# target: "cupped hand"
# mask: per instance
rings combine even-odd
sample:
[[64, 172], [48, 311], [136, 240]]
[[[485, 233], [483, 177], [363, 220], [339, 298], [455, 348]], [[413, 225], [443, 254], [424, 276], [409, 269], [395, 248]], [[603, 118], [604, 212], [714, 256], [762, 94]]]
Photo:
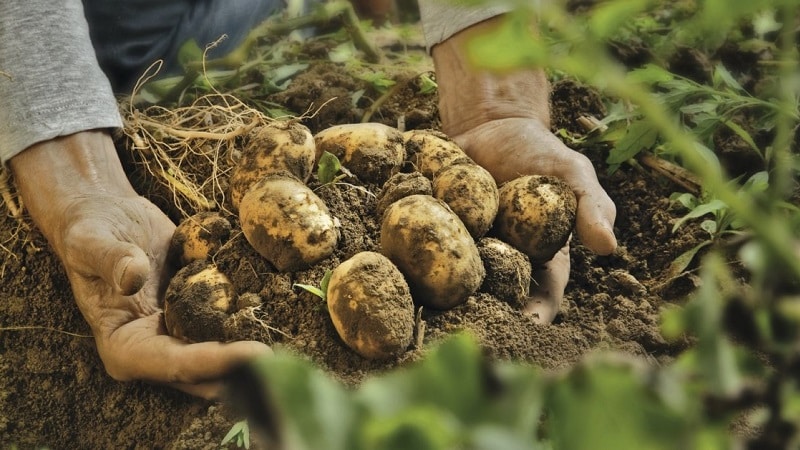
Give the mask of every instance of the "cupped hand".
[[[571, 186], [578, 200], [576, 232], [582, 244], [600, 255], [614, 252], [617, 242], [612, 230], [617, 208], [600, 185], [593, 166], [587, 157], [569, 148], [550, 131], [549, 86], [543, 70], [539, 68], [522, 68], [504, 73], [489, 72], [473, 65], [466, 48], [470, 41], [490, 32], [500, 24], [499, 16], [474, 25], [450, 37], [432, 48], [439, 90], [439, 107], [443, 131], [457, 142], [471, 158], [488, 170], [499, 184], [524, 175], [551, 175], [561, 179]], [[532, 290], [527, 309], [541, 323], [550, 323], [558, 312], [569, 277], [570, 263], [568, 242], [550, 261], [535, 269], [534, 278], [537, 284]]]
[[10, 161], [22, 196], [34, 220], [45, 235], [64, 266], [79, 308], [92, 330], [100, 356], [109, 375], [118, 380], [141, 380], [169, 385], [192, 394], [208, 398], [216, 397], [221, 388], [220, 379], [235, 367], [255, 357], [269, 352], [269, 347], [259, 342], [207, 343], [190, 343], [168, 336], [159, 303], [173, 270], [167, 264], [167, 248], [176, 225], [154, 205], [134, 192], [123, 172], [110, 137], [106, 132], [83, 132], [34, 145]]

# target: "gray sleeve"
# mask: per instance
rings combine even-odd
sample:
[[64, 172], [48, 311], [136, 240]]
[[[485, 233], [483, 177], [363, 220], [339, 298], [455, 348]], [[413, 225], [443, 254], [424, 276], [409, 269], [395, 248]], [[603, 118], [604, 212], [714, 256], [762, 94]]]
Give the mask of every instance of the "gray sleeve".
[[458, 0], [419, 0], [420, 16], [428, 51], [435, 45], [442, 42], [460, 31], [482, 21], [511, 10], [508, 5], [490, 5], [488, 1], [486, 5], [478, 6], [465, 6]]
[[0, 161], [5, 162], [29, 146], [48, 139], [94, 128], [120, 127], [122, 122], [110, 84], [98, 65], [90, 39], [81, 0], [54, 1], [50, 0], [2, 0], [0, 4]]

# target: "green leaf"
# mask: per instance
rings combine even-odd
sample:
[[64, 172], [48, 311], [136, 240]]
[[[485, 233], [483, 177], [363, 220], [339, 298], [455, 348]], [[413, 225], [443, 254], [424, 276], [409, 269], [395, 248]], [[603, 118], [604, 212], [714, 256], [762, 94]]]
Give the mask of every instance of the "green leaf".
[[550, 56], [551, 49], [547, 42], [535, 34], [530, 25], [534, 19], [532, 13], [515, 12], [514, 14], [508, 14], [503, 17], [499, 26], [490, 33], [475, 36], [466, 43], [468, 59], [470, 64], [476, 67], [502, 72], [509, 71], [525, 67], [542, 67]]
[[243, 446], [248, 449], [250, 445], [249, 436], [249, 427], [246, 419], [235, 423], [219, 444], [223, 446], [231, 442], [235, 437], [237, 446], [238, 448]]
[[186, 65], [203, 60], [203, 50], [199, 46], [196, 40], [192, 39], [189, 39], [180, 46], [177, 57], [180, 64], [185, 67]]
[[628, 81], [634, 83], [642, 83], [654, 85], [655, 84], [664, 83], [675, 79], [675, 75], [660, 66], [653, 64], [646, 64], [645, 66], [628, 72], [627, 77]]
[[696, 256], [699, 251], [705, 247], [711, 244], [712, 241], [706, 240], [686, 251], [674, 259], [666, 271], [668, 278], [673, 278], [679, 275], [689, 266]]
[[717, 215], [728, 208], [728, 205], [722, 201], [717, 199], [713, 199], [706, 203], [698, 205], [688, 213], [675, 222], [672, 230], [673, 234], [684, 222], [691, 219], [698, 218], [707, 214], [713, 214]]
[[639, 120], [632, 123], [624, 137], [617, 142], [615, 146], [611, 151], [606, 161], [609, 164], [620, 164], [634, 157], [643, 150], [651, 148], [654, 146], [659, 135], [658, 130], [645, 120]]
[[315, 286], [311, 285], [298, 283], [294, 283], [292, 288], [296, 287], [300, 288], [310, 293], [319, 297], [324, 300], [326, 299], [326, 295], [325, 291]]
[[745, 92], [743, 88], [735, 79], [731, 74], [722, 64], [718, 64], [715, 68], [713, 75], [713, 82], [716, 88], [725, 86], [737, 92]]
[[322, 279], [320, 283], [320, 288], [322, 292], [327, 293], [328, 288], [332, 272], [329, 268], [324, 274]]
[[650, 2], [646, 0], [628, 0], [626, 1], [611, 1], [601, 2], [589, 13], [589, 28], [595, 37], [601, 39], [605, 39], [617, 35], [620, 28], [631, 22], [634, 17], [645, 9]]
[[338, 157], [326, 150], [319, 159], [317, 175], [319, 180], [322, 184], [328, 184], [333, 182], [340, 171], [342, 167]]
[[450, 412], [436, 408], [430, 405], [423, 404], [405, 409], [397, 414], [386, 417], [379, 416], [368, 418], [359, 431], [359, 443], [361, 448], [366, 449], [397, 450], [413, 449], [418, 450], [447, 450], [455, 447], [462, 432], [458, 420], [452, 416]]

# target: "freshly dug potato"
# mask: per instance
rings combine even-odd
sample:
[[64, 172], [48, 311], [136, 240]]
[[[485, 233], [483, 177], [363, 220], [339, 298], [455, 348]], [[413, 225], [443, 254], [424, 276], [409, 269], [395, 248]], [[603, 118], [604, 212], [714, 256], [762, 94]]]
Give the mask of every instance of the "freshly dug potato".
[[314, 139], [309, 129], [297, 121], [290, 120], [273, 122], [258, 129], [241, 153], [241, 158], [233, 170], [230, 179], [230, 192], [231, 202], [234, 208], [238, 208], [242, 197], [253, 184], [268, 174], [284, 171], [289, 172], [304, 182], [308, 180], [314, 168], [316, 153]]
[[425, 177], [419, 172], [412, 172], [410, 173], [398, 173], [392, 176], [383, 186], [378, 196], [376, 207], [376, 212], [380, 218], [388, 206], [401, 198], [416, 194], [432, 195], [432, 185], [430, 180]]
[[510, 245], [496, 238], [486, 237], [478, 241], [478, 249], [486, 271], [486, 276], [480, 288], [482, 292], [488, 293], [520, 309], [525, 306], [525, 300], [529, 296], [532, 277], [532, 268], [529, 258], [522, 252]]
[[268, 175], [251, 187], [242, 199], [239, 209], [239, 215], [243, 233], [253, 248], [280, 271], [294, 271], [304, 269], [331, 255], [337, 246], [339, 234], [337, 223], [322, 200], [300, 180], [288, 174]]
[[381, 185], [398, 171], [405, 158], [405, 150], [402, 133], [398, 130], [389, 126], [378, 123], [360, 123], [358, 124], [346, 124], [334, 126], [321, 131], [314, 136], [318, 160], [325, 151], [333, 154], [340, 160], [341, 164], [363, 181]]
[[497, 237], [510, 244], [529, 256], [532, 263], [537, 264], [550, 260], [567, 241], [575, 225], [577, 202], [575, 195], [567, 184], [556, 177], [530, 175], [511, 180], [500, 187], [500, 204], [494, 227]]
[[427, 195], [412, 195], [396, 201], [384, 213], [381, 229], [381, 252], [397, 265], [409, 282], [413, 298], [420, 304], [435, 309], [448, 309], [462, 303], [478, 289], [485, 275], [485, 270], [474, 241], [461, 221], [444, 202]]
[[473, 163], [455, 164], [444, 167], [438, 172], [433, 181], [433, 196], [445, 202], [462, 221], [473, 238], [478, 239], [484, 235], [491, 227], [497, 213], [499, 204], [499, 197], [498, 188], [492, 175], [485, 168]]
[[455, 142], [442, 132], [435, 130], [410, 130], [403, 134], [405, 144], [407, 159], [413, 164], [416, 169], [429, 179], [433, 180], [440, 170], [457, 162], [473, 161], [466, 154]]
[[399, 269], [387, 258], [378, 252], [365, 252], [358, 253], [338, 266], [332, 271], [327, 290], [327, 305], [334, 326], [342, 340], [352, 349], [364, 357], [372, 359], [386, 359], [403, 353], [412, 342], [414, 327], [414, 306], [408, 285]]
[[200, 212], [185, 219], [176, 227], [171, 241], [169, 250], [171, 257], [183, 266], [197, 260], [204, 260], [216, 253], [231, 235], [231, 223], [217, 212]]
[[223, 324], [235, 306], [233, 299], [235, 290], [228, 278], [214, 266], [204, 261], [196, 261], [179, 270], [171, 280], [165, 294], [164, 307], [164, 317], [168, 333], [172, 336], [194, 342], [223, 340], [224, 334]]

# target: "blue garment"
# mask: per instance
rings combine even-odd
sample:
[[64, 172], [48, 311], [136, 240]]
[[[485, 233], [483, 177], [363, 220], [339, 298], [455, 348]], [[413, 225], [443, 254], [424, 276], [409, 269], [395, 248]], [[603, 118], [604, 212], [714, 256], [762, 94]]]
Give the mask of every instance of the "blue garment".
[[229, 36], [208, 54], [209, 58], [220, 57], [236, 48], [243, 40], [249, 31], [271, 15], [286, 8], [284, 0], [82, 0], [92, 42], [100, 66], [110, 81], [115, 92], [127, 93], [148, 66], [158, 59], [164, 59], [164, 66], [159, 75], [173, 74], [181, 71], [177, 58], [178, 51], [185, 42], [194, 39], [201, 49], [224, 34]]

